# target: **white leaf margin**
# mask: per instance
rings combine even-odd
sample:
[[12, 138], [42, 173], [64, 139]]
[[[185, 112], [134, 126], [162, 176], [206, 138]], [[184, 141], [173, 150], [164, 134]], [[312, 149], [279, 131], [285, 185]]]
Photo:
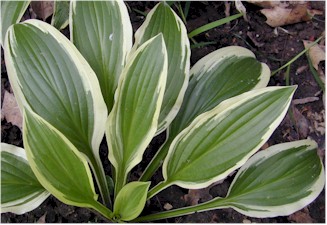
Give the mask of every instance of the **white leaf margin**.
[[[161, 51], [165, 58], [162, 70], [160, 74], [160, 80], [158, 81], [157, 92], [159, 95], [157, 100], [156, 109], [153, 117], [151, 129], [149, 130], [147, 135], [144, 137], [143, 141], [139, 144], [138, 149], [133, 152], [135, 152], [134, 157], [130, 162], [126, 168], [127, 173], [140, 162], [142, 161], [143, 154], [146, 148], [153, 137], [157, 129], [160, 110], [163, 99], [166, 82], [168, 63], [166, 47], [163, 38], [161, 33], [150, 39], [144, 43], [134, 52], [130, 55], [129, 59], [122, 72], [122, 74], [119, 79], [118, 86], [115, 93], [115, 103], [112, 110], [109, 115], [107, 120], [106, 127], [106, 137], [108, 143], [117, 142], [122, 150], [122, 139], [115, 140], [111, 140], [113, 136], [110, 127], [114, 124], [117, 119], [119, 110], [121, 110], [119, 105], [117, 102], [119, 103], [121, 96], [121, 90], [125, 82], [126, 76], [130, 68], [133, 64], [136, 57], [140, 54], [152, 43], [154, 39], [158, 38], [158, 37], [162, 39], [162, 48], [157, 51]], [[120, 166], [113, 152], [114, 150], [109, 148], [108, 155], [109, 160], [116, 169]], [[120, 129], [116, 127], [117, 130]]]
[[[243, 47], [237, 46], [227, 46], [229, 47], [224, 47], [217, 50], [207, 55], [202, 58], [191, 68], [190, 73], [190, 77], [196, 75], [196, 79], [199, 80], [206, 73], [214, 68], [217, 64], [221, 63], [224, 59], [232, 56], [241, 57], [247, 57], [256, 58], [253, 52]], [[265, 63], [261, 63], [261, 68], [262, 68], [260, 77], [260, 81], [257, 84], [253, 89], [257, 89], [266, 87], [268, 84], [270, 77], [271, 72], [270, 71], [269, 67]]]
[[[55, 38], [62, 47], [62, 50], [69, 56], [70, 56], [75, 63], [84, 86], [83, 88], [91, 94], [93, 98], [94, 120], [94, 125], [92, 139], [92, 149], [97, 160], [100, 162], [100, 158], [98, 150], [105, 131], [105, 122], [107, 118], [107, 108], [100, 90], [100, 86], [95, 73], [81, 54], [77, 49], [60, 31], [48, 24], [39, 20], [32, 19], [20, 23], [29, 26], [33, 26], [44, 33], [49, 34]], [[13, 27], [12, 25], [8, 30], [5, 40], [5, 46], [4, 50], [8, 74], [19, 107], [22, 113], [25, 106], [29, 111], [31, 108], [27, 102], [21, 89], [21, 85], [17, 77], [17, 73], [13, 65], [14, 65], [10, 51], [11, 47], [9, 40], [10, 38], [13, 42], [15, 37], [12, 31]], [[13, 52], [13, 57], [18, 53]]]
[[[2, 204], [1, 205], [1, 213], [11, 212], [12, 213], [18, 214], [20, 215], [31, 211], [35, 209], [43, 203], [50, 195], [50, 193], [46, 190], [42, 191], [44, 192], [30, 194], [24, 198], [18, 199], [18, 200]], [[5, 143], [1, 143], [1, 147], [0, 151], [7, 152], [21, 158], [26, 161], [27, 161], [28, 163], [26, 154], [24, 149], [10, 144]]]
[[162, 167], [162, 171], [164, 179], [167, 187], [173, 184], [177, 185], [183, 188], [192, 189], [199, 189], [207, 187], [213, 183], [226, 178], [230, 173], [244, 165], [251, 156], [260, 149], [261, 146], [267, 141], [274, 131], [282, 121], [288, 109], [291, 102], [292, 97], [295, 91], [297, 86], [291, 86], [293, 90], [292, 94], [289, 96], [288, 101], [285, 106], [282, 112], [269, 127], [265, 134], [261, 138], [261, 142], [232, 167], [227, 170], [223, 173], [205, 182], [198, 183], [196, 182], [169, 181], [167, 174], [168, 163], [170, 159], [174, 152], [176, 143], [185, 141], [193, 130], [205, 123], [207, 120], [215, 118], [216, 119], [222, 119], [226, 116], [225, 114], [249, 100], [265, 93], [272, 92], [281, 89], [290, 88], [289, 86], [287, 87], [268, 87], [250, 91], [237, 96], [226, 100], [222, 102], [217, 106], [213, 109], [201, 114], [193, 120], [191, 124], [178, 134], [171, 144], [167, 155], [165, 159]]
[[[175, 118], [182, 104], [185, 93], [187, 89], [190, 76], [190, 55], [191, 57], [190, 43], [187, 34], [187, 30], [183, 22], [177, 14], [171, 9], [172, 13], [173, 13], [176, 20], [177, 25], [179, 25], [180, 31], [182, 35], [182, 41], [181, 45], [183, 49], [183, 54], [181, 58], [185, 58], [186, 62], [184, 72], [185, 76], [184, 78], [184, 82], [177, 97], [174, 105], [171, 110], [167, 115], [165, 119], [158, 124], [158, 128], [156, 132], [156, 136], [162, 132], [169, 127], [171, 123]], [[153, 15], [160, 4], [167, 4], [165, 3], [158, 3], [147, 15], [146, 19], [144, 22], [135, 33], [135, 41], [131, 51], [131, 53], [135, 52], [138, 47], [146, 29], [151, 21]], [[183, 63], [183, 61], [180, 62]], [[182, 65], [179, 66], [182, 67]]]
[[[239, 212], [247, 216], [259, 218], [273, 217], [280, 216], [286, 216], [291, 214], [303, 208], [308, 205], [316, 199], [323, 189], [325, 184], [325, 174], [323, 165], [321, 165], [322, 169], [316, 181], [313, 186], [309, 190], [312, 192], [307, 196], [299, 200], [299, 201], [284, 205], [274, 206], [263, 206], [245, 205], [237, 203], [236, 205], [244, 206], [244, 208], [248, 208], [250, 210], [245, 210], [238, 208], [234, 206], [229, 206]], [[308, 146], [306, 152], [317, 148], [318, 147], [316, 142], [307, 138], [306, 140], [302, 140], [274, 145], [256, 154], [247, 161], [240, 169], [237, 173], [231, 185], [227, 194], [226, 198], [228, 198], [230, 191], [237, 179], [242, 173], [243, 171], [247, 169], [251, 166], [259, 163], [267, 158], [271, 157], [274, 155], [287, 150], [291, 148], [295, 148], [303, 146]]]

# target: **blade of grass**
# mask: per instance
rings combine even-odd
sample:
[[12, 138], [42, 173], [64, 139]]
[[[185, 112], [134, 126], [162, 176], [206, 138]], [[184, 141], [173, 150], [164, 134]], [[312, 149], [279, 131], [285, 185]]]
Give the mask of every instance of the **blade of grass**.
[[147, 13], [145, 12], [143, 12], [137, 9], [134, 8], [131, 10], [135, 11], [135, 12], [140, 14], [145, 17], [147, 16]]
[[306, 54], [308, 61], [310, 70], [314, 78], [321, 89], [325, 94], [325, 85], [321, 79], [318, 73], [313, 66], [313, 65], [308, 53], [306, 53]]
[[301, 56], [305, 53], [313, 46], [319, 42], [323, 37], [319, 37], [316, 41], [311, 44], [308, 48], [306, 48], [302, 51], [289, 61], [278, 69], [272, 72], [271, 75], [272, 76], [273, 76], [281, 70], [285, 68], [291, 64], [295, 61]]
[[187, 23], [186, 18], [184, 14], [183, 10], [181, 6], [181, 3], [179, 2], [175, 4], [179, 12], [179, 14], [180, 14], [183, 21], [186, 26]]
[[188, 34], [188, 37], [191, 38], [199, 34], [212, 29], [219, 26], [234, 20], [244, 15], [240, 13], [218, 20], [210, 23], [209, 23], [198, 28], [197, 28]]
[[190, 4], [192, 2], [188, 1], [186, 2], [185, 3], [184, 11], [185, 19], [186, 19], [188, 15], [189, 12]]
[[191, 45], [191, 49], [198, 48], [213, 44], [214, 44], [218, 43], [213, 41], [211, 42], [202, 42], [194, 44]]

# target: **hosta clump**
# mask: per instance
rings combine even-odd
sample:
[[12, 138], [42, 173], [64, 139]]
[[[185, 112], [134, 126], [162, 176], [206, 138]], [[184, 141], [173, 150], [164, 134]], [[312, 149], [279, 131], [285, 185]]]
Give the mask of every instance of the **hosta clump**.
[[[71, 1], [69, 14], [70, 40], [49, 24], [36, 20], [29, 20], [9, 27], [3, 44], [8, 75], [24, 119], [23, 131], [24, 149], [3, 143], [1, 147], [1, 202], [2, 212], [24, 213], [36, 208], [51, 194], [66, 204], [90, 208], [97, 211], [110, 220], [118, 222], [155, 220], [215, 209], [230, 207], [248, 216], [261, 217], [271, 217], [290, 214], [312, 202], [324, 187], [324, 168], [316, 153], [317, 145], [313, 140], [303, 140], [274, 146], [256, 154], [284, 118], [296, 87], [266, 87], [270, 74], [269, 68], [256, 60], [254, 54], [245, 48], [234, 46], [222, 48], [202, 58], [190, 69], [190, 48], [184, 24], [172, 9], [164, 2], [157, 4], [149, 13], [145, 21], [135, 34], [135, 42], [132, 44], [132, 29], [125, 3], [118, 1]], [[148, 199], [172, 185], [190, 189], [203, 188], [223, 179], [238, 168], [237, 173], [227, 195], [198, 205], [139, 217]], [[129, 173], [142, 159], [143, 154], [153, 137], [166, 130], [167, 139], [138, 181], [130, 182]], [[100, 161], [99, 146], [105, 134], [108, 145], [108, 157], [113, 167], [113, 174], [106, 174]], [[164, 181], [151, 185], [150, 178], [161, 165]], [[113, 193], [109, 191], [106, 175], [111, 175], [114, 184]], [[15, 8], [23, 11], [26, 5]], [[19, 18], [10, 18], [13, 24]], [[97, 184], [99, 194], [94, 190]]]

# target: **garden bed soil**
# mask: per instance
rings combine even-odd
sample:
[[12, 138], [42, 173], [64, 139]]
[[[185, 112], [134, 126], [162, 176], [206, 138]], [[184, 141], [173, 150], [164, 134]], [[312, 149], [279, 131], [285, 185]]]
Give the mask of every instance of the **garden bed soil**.
[[[259, 12], [260, 8], [244, 2], [247, 9], [248, 23], [242, 17], [229, 23], [194, 37], [197, 42], [204, 42], [213, 41], [217, 44], [192, 49], [191, 65], [207, 54], [222, 47], [233, 45], [243, 46], [253, 51], [260, 61], [268, 64], [272, 71], [276, 70], [295, 56], [304, 49], [302, 40], [315, 40], [324, 33], [325, 21], [325, 14], [318, 16], [309, 21], [283, 26], [284, 30], [279, 29], [277, 34], [273, 31], [276, 30], [265, 23], [266, 18]], [[295, 122], [290, 119], [289, 115], [285, 117], [280, 127], [275, 131], [265, 147], [279, 143], [303, 139], [310, 137], [318, 143], [318, 154], [325, 160], [324, 108], [322, 92], [309, 69], [305, 54], [293, 63], [290, 70], [290, 84], [299, 85], [293, 99], [305, 99], [318, 96], [319, 100], [302, 104], [297, 104], [292, 106]], [[301, 223], [325, 223], [325, 189], [314, 202], [300, 211], [288, 216], [272, 218], [251, 218], [238, 213], [232, 209], [213, 210], [208, 212], [196, 213], [191, 215], [163, 220], [155, 222], [186, 223], [288, 223], [294, 222]], [[51, 223], [60, 222], [78, 223], [97, 222], [108, 222], [97, 214], [86, 209], [65, 205], [52, 196], [34, 210], [21, 216], [10, 213], [1, 214], [1, 223], [18, 223], [41, 222]], [[231, 182], [233, 175], [222, 183], [200, 191], [190, 192], [177, 186], [173, 186], [165, 190], [149, 201], [144, 210], [143, 214], [147, 214], [167, 210], [167, 208], [177, 208], [204, 201], [216, 196], [224, 196]], [[191, 2], [187, 22], [188, 31], [208, 23], [225, 17], [225, 2], [209, 2]], [[19, 128], [3, 119], [1, 123], [1, 141], [23, 147], [22, 134]], [[165, 134], [161, 134], [152, 141], [144, 155], [144, 161], [131, 172], [131, 179], [136, 180], [149, 162], [165, 138]], [[145, 18], [140, 14], [136, 13], [133, 8], [147, 13], [154, 6], [156, 2], [127, 2], [134, 31], [141, 25]], [[10, 91], [10, 86], [6, 72], [3, 59], [1, 65], [1, 100], [5, 90]], [[271, 78], [269, 86], [275, 85], [280, 86], [285, 85], [284, 71], [281, 71]], [[107, 154], [105, 139], [101, 146], [101, 155], [107, 174], [110, 170]], [[325, 2], [309, 2], [311, 8], [325, 12]], [[152, 179], [154, 185], [162, 179], [162, 174], [158, 171]], [[231, 16], [237, 13], [232, 2], [230, 12]], [[27, 20], [30, 16], [26, 13], [23, 18]], [[324, 61], [320, 65], [324, 71]], [[68, 29], [62, 31], [67, 35]], [[181, 2], [183, 7], [186, 2]], [[1, 52], [3, 57], [3, 48]]]

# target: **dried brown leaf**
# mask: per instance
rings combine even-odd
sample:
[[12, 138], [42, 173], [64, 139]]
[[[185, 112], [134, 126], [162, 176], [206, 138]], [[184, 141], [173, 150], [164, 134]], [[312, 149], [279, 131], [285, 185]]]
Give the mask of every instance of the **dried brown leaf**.
[[295, 214], [292, 214], [287, 218], [291, 221], [293, 221], [297, 223], [313, 223], [315, 222], [313, 218], [310, 215], [308, 209], [306, 209], [306, 208], [302, 210], [294, 213]]
[[292, 102], [294, 105], [303, 104], [309, 103], [312, 102], [317, 101], [320, 99], [317, 97], [305, 97], [307, 98], [297, 99], [292, 100]]
[[173, 209], [173, 206], [169, 203], [165, 203], [163, 207], [165, 210], [169, 210]]
[[210, 194], [209, 191], [211, 187], [207, 187], [209, 188], [199, 189], [190, 189], [188, 193], [189, 194], [184, 195], [184, 197], [183, 197], [185, 202], [190, 205], [198, 205], [200, 200], [204, 201], [208, 201], [212, 199], [213, 198]]
[[38, 17], [42, 19], [44, 21], [51, 15], [53, 14], [54, 8], [54, 2], [52, 1], [32, 1], [31, 4], [32, 9]]
[[[311, 61], [314, 68], [318, 71], [318, 66], [320, 62], [325, 60], [325, 46], [320, 45], [316, 44], [317, 45], [312, 46], [308, 51], [309, 56]], [[303, 43], [306, 49], [307, 48], [313, 43], [311, 41], [303, 40]]]
[[272, 8], [264, 9], [261, 10], [261, 14], [262, 12], [267, 18], [267, 19], [266, 23], [271, 26], [274, 27], [297, 23], [299, 22], [311, 20], [311, 16], [308, 13], [308, 7], [307, 3], [303, 4], [303, 3], [299, 4], [291, 4], [289, 8], [285, 8], [280, 6], [276, 6]]
[[294, 119], [296, 124], [295, 123], [300, 138], [306, 138], [308, 137], [309, 129], [309, 123], [305, 116], [303, 116], [301, 112], [294, 106], [292, 106]]
[[22, 120], [22, 115], [19, 108], [15, 98], [13, 94], [8, 92], [9, 91], [5, 91], [4, 96], [3, 103], [1, 111], [1, 116], [9, 122], [18, 127], [22, 130], [22, 124], [23, 118]]
[[45, 212], [45, 214], [38, 219], [37, 223], [46, 223], [46, 218], [47, 212]]
[[268, 1], [252, 0], [248, 0], [247, 2], [254, 4], [263, 8], [271, 8], [279, 6], [280, 7], [286, 7], [290, 4], [284, 2], [278, 1]]

